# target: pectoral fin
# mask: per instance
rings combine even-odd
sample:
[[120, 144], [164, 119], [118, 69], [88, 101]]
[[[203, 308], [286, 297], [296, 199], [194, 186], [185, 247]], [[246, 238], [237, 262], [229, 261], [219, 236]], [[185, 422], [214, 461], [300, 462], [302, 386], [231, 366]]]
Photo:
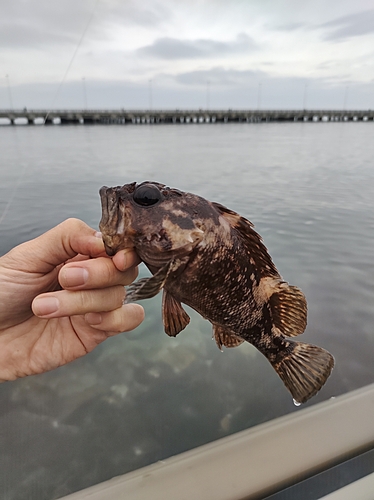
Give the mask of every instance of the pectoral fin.
[[307, 305], [305, 297], [301, 290], [295, 286], [290, 285], [284, 282], [280, 282], [276, 286], [274, 293], [271, 296], [269, 301], [274, 325], [284, 336], [293, 337], [303, 333], [306, 327], [307, 321]]
[[238, 346], [244, 342], [244, 339], [232, 333], [226, 329], [222, 327], [217, 325], [213, 325], [213, 336], [219, 349], [222, 351], [222, 347], [223, 345], [227, 348], [235, 347]]
[[174, 298], [172, 294], [171, 294], [164, 289], [163, 294], [162, 311], [164, 327], [166, 333], [170, 336], [174, 337], [189, 324], [190, 318], [183, 308], [180, 302]]
[[173, 262], [173, 260], [166, 265], [158, 270], [152, 277], [148, 278], [143, 278], [134, 283], [127, 288], [124, 303], [125, 304], [139, 300], [151, 298], [158, 294], [163, 287], [167, 278]]

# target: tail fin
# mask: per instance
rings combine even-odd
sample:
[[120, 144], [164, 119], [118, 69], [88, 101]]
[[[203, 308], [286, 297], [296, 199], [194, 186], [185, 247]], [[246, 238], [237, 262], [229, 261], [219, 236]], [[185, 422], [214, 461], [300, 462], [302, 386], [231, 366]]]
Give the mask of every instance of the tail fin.
[[322, 387], [331, 373], [334, 365], [334, 357], [326, 350], [314, 345], [289, 341], [290, 345], [285, 351], [281, 359], [277, 356], [276, 361], [272, 362], [272, 365], [282, 380], [286, 387], [291, 393], [295, 401], [299, 403], [304, 403], [318, 392]]

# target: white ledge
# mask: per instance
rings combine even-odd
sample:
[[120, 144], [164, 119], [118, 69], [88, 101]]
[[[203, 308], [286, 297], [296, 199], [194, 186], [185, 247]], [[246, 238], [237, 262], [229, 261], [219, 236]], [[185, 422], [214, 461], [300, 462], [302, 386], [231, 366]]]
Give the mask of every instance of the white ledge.
[[273, 420], [189, 451], [67, 496], [64, 500], [164, 500], [190, 500], [194, 498], [201, 500], [246, 500], [262, 497], [306, 476], [322, 470], [350, 455], [357, 454], [374, 444], [374, 384], [336, 398]]

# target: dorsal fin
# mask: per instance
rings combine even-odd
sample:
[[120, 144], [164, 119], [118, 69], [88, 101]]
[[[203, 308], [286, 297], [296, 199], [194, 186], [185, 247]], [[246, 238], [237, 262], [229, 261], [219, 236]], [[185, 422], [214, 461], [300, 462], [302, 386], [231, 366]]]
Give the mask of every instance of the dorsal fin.
[[213, 202], [213, 205], [229, 224], [233, 228], [238, 232], [242, 239], [243, 243], [247, 250], [250, 259], [252, 258], [260, 276], [280, 276], [264, 244], [260, 235], [255, 231], [252, 223], [237, 213], [218, 203]]

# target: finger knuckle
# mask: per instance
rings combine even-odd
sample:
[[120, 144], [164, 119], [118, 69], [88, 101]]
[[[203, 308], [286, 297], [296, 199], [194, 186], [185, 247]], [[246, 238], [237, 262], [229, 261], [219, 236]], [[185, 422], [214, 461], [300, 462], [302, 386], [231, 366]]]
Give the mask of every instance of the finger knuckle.
[[81, 229], [81, 228], [86, 226], [86, 224], [82, 221], [80, 219], [74, 218], [69, 218], [67, 219], [60, 224], [63, 226], [65, 226], [70, 229]]

